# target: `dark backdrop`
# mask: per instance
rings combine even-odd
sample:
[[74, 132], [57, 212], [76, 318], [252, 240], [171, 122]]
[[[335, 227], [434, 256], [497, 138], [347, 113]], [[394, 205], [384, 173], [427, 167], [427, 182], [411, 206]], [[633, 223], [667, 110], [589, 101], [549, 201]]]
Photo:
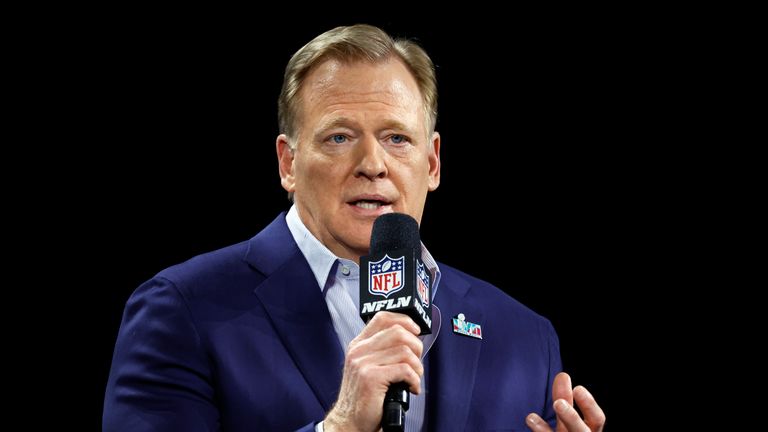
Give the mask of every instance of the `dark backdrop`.
[[87, 324], [78, 331], [95, 351], [83, 412], [95, 428], [99, 425], [104, 388], [123, 307], [132, 290], [158, 271], [189, 257], [250, 238], [290, 205], [279, 183], [275, 154], [276, 102], [285, 63], [298, 48], [319, 33], [336, 25], [367, 22], [420, 42], [436, 62], [440, 93], [438, 130], [442, 133], [442, 185], [428, 198], [421, 237], [437, 259], [491, 282], [552, 321], [560, 336], [564, 364], [576, 383], [586, 385], [607, 411], [612, 424], [622, 424], [634, 410], [621, 404], [639, 385], [624, 379], [632, 370], [636, 305], [649, 282], [646, 270], [658, 264], [645, 251], [653, 244], [659, 211], [649, 196], [655, 170], [646, 163], [660, 153], [649, 140], [647, 108], [653, 100], [655, 64], [647, 62], [646, 32], [620, 15], [607, 22], [585, 14], [575, 21], [546, 14], [445, 21], [432, 18], [372, 18], [363, 15], [309, 20], [275, 16], [266, 19], [196, 11], [193, 15], [166, 14], [156, 19], [149, 14], [129, 19], [108, 17], [83, 29], [75, 28], [68, 66], [74, 82], [66, 89], [82, 109], [70, 115], [69, 128], [83, 144], [62, 150], [77, 161], [69, 174], [78, 227], [70, 240], [81, 245], [70, 269], [85, 288], [74, 297], [86, 299], [80, 315]]

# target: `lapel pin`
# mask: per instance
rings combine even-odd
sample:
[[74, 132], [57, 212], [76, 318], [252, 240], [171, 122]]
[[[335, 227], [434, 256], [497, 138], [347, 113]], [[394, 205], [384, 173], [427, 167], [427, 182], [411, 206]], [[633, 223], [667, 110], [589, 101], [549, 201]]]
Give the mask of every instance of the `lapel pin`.
[[460, 313], [452, 319], [454, 333], [463, 335], [479, 339], [482, 339], [482, 329], [480, 324], [473, 323], [466, 321], [463, 313]]

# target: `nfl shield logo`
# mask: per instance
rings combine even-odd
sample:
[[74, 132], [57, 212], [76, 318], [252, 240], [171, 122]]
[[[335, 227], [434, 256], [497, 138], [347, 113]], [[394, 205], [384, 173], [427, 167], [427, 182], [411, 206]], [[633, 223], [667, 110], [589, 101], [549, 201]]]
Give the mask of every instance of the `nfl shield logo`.
[[385, 254], [381, 260], [374, 262], [369, 262], [368, 267], [369, 282], [368, 287], [368, 291], [372, 294], [387, 297], [391, 294], [401, 290], [404, 286], [404, 271], [405, 257], [394, 259]]
[[420, 298], [421, 302], [425, 307], [429, 307], [430, 299], [430, 294], [429, 290], [430, 282], [430, 277], [429, 273], [421, 262], [418, 262], [417, 267], [417, 292]]

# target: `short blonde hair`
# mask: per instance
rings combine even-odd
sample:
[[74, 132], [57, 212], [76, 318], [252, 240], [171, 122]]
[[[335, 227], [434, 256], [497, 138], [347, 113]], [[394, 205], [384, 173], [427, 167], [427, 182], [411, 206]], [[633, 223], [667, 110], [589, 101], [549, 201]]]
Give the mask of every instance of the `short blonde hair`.
[[299, 92], [305, 78], [314, 67], [329, 59], [335, 59], [343, 62], [364, 61], [374, 63], [382, 62], [394, 56], [402, 60], [414, 77], [423, 98], [428, 136], [434, 131], [437, 115], [437, 88], [433, 62], [422, 48], [414, 42], [403, 39], [394, 39], [381, 29], [370, 25], [358, 24], [359, 25], [337, 27], [320, 35], [305, 45], [294, 54], [286, 66], [282, 88], [278, 101], [278, 117], [280, 132], [286, 134], [291, 142], [297, 135], [299, 117]]

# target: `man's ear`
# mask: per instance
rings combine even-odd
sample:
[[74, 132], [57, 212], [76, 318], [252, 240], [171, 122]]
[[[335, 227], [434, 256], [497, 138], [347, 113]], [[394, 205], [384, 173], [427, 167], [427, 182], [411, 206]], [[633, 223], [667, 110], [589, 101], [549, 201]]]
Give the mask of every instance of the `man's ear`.
[[281, 184], [286, 191], [290, 193], [294, 192], [295, 188], [295, 181], [293, 165], [294, 159], [294, 152], [289, 143], [289, 138], [284, 134], [280, 134], [276, 140], [276, 148], [279, 166], [279, 172], [281, 179]]
[[431, 146], [429, 150], [428, 160], [429, 162], [429, 191], [433, 191], [436, 190], [440, 183], [440, 170], [441, 166], [440, 157], [440, 135], [438, 132], [434, 132], [431, 141]]

